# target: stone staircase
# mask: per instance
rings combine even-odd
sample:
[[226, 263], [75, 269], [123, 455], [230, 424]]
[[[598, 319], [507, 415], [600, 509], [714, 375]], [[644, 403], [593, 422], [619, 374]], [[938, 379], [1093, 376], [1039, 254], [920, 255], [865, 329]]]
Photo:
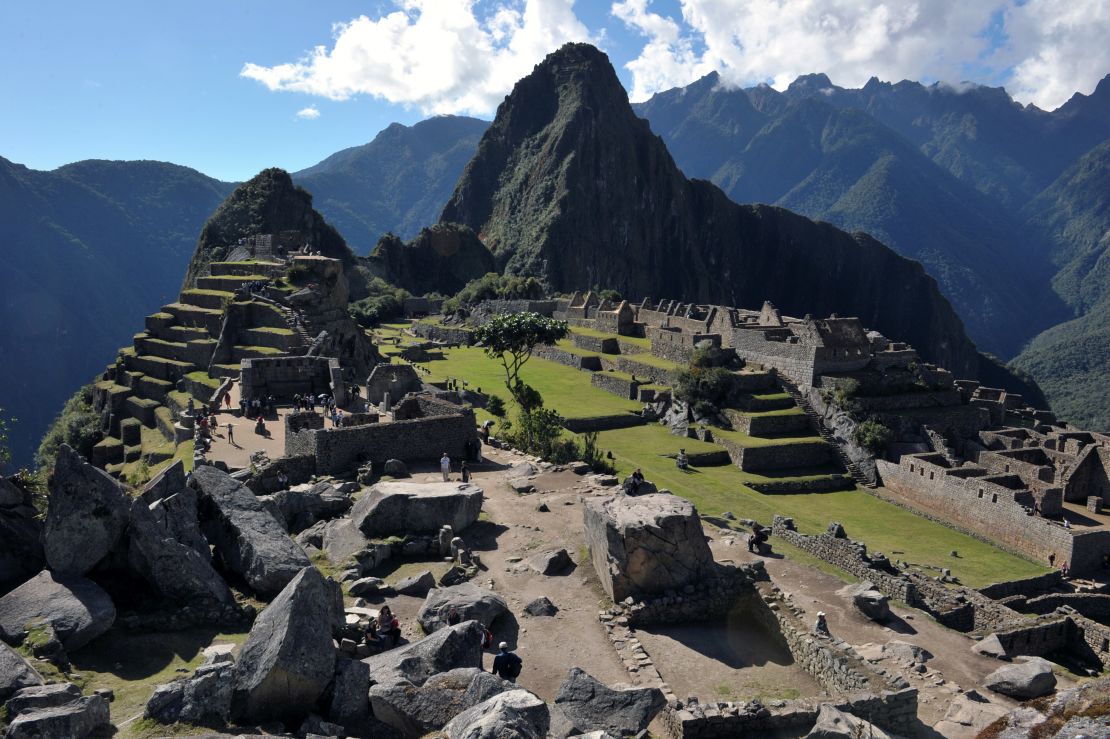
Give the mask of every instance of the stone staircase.
[[784, 390], [792, 396], [794, 401], [807, 417], [811, 425], [821, 437], [833, 450], [838, 460], [858, 486], [874, 489], [878, 486], [869, 479], [847, 455], [840, 446], [835, 437], [826, 427], [819, 416], [804, 395], [798, 390], [797, 386], [780, 376], [779, 380]]

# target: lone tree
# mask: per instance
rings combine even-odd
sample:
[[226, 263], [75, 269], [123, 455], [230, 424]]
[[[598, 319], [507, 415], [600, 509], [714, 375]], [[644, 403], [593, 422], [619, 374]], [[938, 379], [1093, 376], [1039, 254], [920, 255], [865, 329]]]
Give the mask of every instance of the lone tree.
[[534, 312], [498, 314], [474, 332], [474, 339], [484, 346], [484, 351], [489, 357], [499, 360], [504, 369], [506, 387], [523, 412], [528, 413], [543, 402], [538, 399], [538, 393], [520, 380], [519, 374], [521, 369], [531, 356], [535, 346], [542, 344], [553, 344], [566, 336], [569, 330], [566, 322], [544, 317]]

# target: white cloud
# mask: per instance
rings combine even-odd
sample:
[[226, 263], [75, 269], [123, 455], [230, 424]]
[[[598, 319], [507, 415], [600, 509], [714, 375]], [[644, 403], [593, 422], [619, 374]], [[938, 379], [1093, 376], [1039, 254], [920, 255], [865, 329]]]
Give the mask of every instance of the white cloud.
[[[681, 22], [651, 12], [651, 0], [623, 0], [612, 5], [612, 14], [648, 39], [639, 56], [625, 65], [632, 74], [633, 100], [641, 100], [660, 90], [688, 83], [715, 68], [726, 84], [749, 85], [766, 82], [781, 90], [802, 73], [826, 72], [837, 85], [859, 86], [872, 76], [895, 81], [937, 79], [957, 83], [968, 75], [992, 77], [986, 82], [1006, 84], [1017, 99], [1052, 109], [1078, 89], [1089, 92], [1110, 67], [1110, 3], [1100, 0], [999, 0], [979, 2], [963, 0], [681, 0]], [[1008, 43], [995, 50], [991, 24], [1001, 14]]]
[[492, 111], [516, 81], [527, 74], [544, 56], [568, 41], [589, 41], [593, 37], [573, 12], [574, 0], [504, 0], [479, 17], [473, 0], [396, 0], [396, 10], [374, 20], [364, 15], [335, 27], [333, 47], [318, 46], [301, 60], [269, 67], [247, 62], [240, 75], [260, 82], [272, 90], [298, 91], [341, 101], [357, 95], [370, 95], [394, 103], [416, 106], [426, 113], [487, 113]]
[[1034, 102], [1041, 108], [1051, 110], [1066, 102], [1077, 90], [1089, 93], [1103, 76], [1110, 72], [1110, 4], [1102, 0], [1034, 0], [1007, 10], [1006, 21], [1009, 44], [1000, 53], [1002, 60], [1014, 62], [1012, 77], [1006, 87], [1019, 100]]
[[321, 115], [320, 111], [314, 105], [298, 110], [295, 115], [298, 119], [305, 120], [313, 120], [318, 119]]

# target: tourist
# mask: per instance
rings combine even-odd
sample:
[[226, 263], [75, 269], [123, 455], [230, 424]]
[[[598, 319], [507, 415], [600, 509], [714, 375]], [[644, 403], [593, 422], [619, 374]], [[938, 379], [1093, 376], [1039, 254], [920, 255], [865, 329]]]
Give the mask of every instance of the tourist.
[[471, 474], [467, 462], [463, 461], [460, 468], [461, 476], [461, 481], [464, 483], [469, 483], [471, 478]]
[[383, 606], [378, 617], [378, 629], [382, 636], [390, 638], [392, 647], [398, 646], [401, 635], [401, 631], [398, 618], [393, 615], [389, 606]]
[[1054, 567], [1056, 557], [1056, 553], [1052, 551], [1048, 557], [1048, 563], [1050, 567]]
[[631, 474], [630, 479], [629, 494], [636, 495], [640, 487], [645, 480], [645, 478], [640, 468], [638, 468]]
[[688, 458], [686, 454], [685, 449], [680, 449], [680, 450], [676, 458], [676, 467], [681, 470], [687, 470], [689, 467], [689, 463]]
[[236, 445], [234, 440], [233, 431], [233, 424], [228, 421], [227, 426], [228, 440], [230, 444], [234, 446]]
[[1068, 579], [1069, 573], [1069, 566], [1067, 560], [1061, 564], [1061, 568], [1060, 568], [1063, 579]]
[[255, 433], [261, 435], [266, 436], [266, 429], [264, 420], [263, 416], [259, 414], [256, 421], [255, 428]]
[[284, 490], [288, 488], [289, 484], [289, 479], [287, 474], [283, 470], [279, 470], [277, 478], [279, 487], [279, 489]]
[[452, 626], [456, 625], [461, 622], [461, 617], [456, 607], [452, 606], [449, 611], [447, 615], [447, 622], [448, 626]]
[[1066, 530], [1071, 528], [1070, 522], [1066, 516], [1064, 516], [1062, 520], [1063, 520], [1063, 526]]
[[231, 405], [230, 388], [224, 395], [224, 401], [225, 409], [230, 410]]
[[446, 451], [445, 450], [440, 460], [440, 467], [443, 479], [444, 482], [448, 482], [451, 469], [451, 461]]
[[816, 634], [826, 636], [831, 636], [827, 622], [826, 615], [823, 611], [818, 611], [816, 622], [814, 626], [814, 630]]
[[492, 669], [493, 673], [510, 682], [514, 682], [520, 674], [522, 666], [522, 659], [513, 652], [509, 650], [506, 642], [499, 643], [499, 652], [495, 657]]

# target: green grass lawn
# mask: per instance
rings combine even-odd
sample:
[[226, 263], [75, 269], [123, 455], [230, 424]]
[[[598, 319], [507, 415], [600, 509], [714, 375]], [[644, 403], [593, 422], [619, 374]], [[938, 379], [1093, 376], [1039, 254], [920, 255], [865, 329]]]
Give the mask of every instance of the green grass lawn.
[[[157, 685], [169, 682], [193, 671], [203, 660], [202, 649], [214, 643], [242, 644], [246, 637], [246, 633], [226, 634], [210, 629], [196, 629], [167, 633], [130, 633], [114, 629], [71, 656], [73, 666], [81, 675], [80, 682], [86, 693], [102, 687], [114, 690], [115, 699], [110, 705], [112, 722], [118, 724], [142, 714], [143, 708]], [[130, 731], [128, 726], [115, 736], [121, 739], [143, 735], [138, 731]], [[179, 668], [187, 669], [188, 673], [177, 672]]]
[[[613, 452], [621, 477], [639, 466], [649, 480], [693, 501], [700, 513], [719, 514], [727, 510], [742, 518], [751, 518], [769, 525], [775, 513], [793, 517], [801, 532], [813, 534], [823, 532], [831, 520], [842, 522], [851, 538], [865, 541], [872, 550], [911, 562], [947, 567], [968, 586], [980, 586], [997, 581], [1035, 575], [1046, 571], [1044, 567], [1003, 551], [998, 548], [917, 515], [861, 491], [786, 495], [763, 495], [745, 486], [748, 481], [777, 479], [744, 472], [734, 466], [705, 467], [686, 472], [678, 470], [668, 455], [685, 446], [688, 453], [711, 450], [715, 445], [672, 435], [662, 426], [653, 425], [600, 433], [599, 448]], [[790, 472], [822, 474], [822, 470], [798, 470]], [[948, 556], [951, 550], [959, 551], [960, 558]]]
[[[532, 357], [521, 371], [522, 380], [537, 389], [542, 395], [547, 406], [556, 409], [562, 416], [570, 418], [590, 418], [624, 413], [639, 410], [642, 405], [636, 401], [622, 399], [615, 395], [591, 386], [588, 373], [537, 357]], [[445, 358], [424, 363], [431, 373], [427, 380], [441, 381], [449, 377], [466, 379], [471, 389], [481, 388], [483, 392], [499, 396], [508, 403], [509, 395], [504, 384], [504, 372], [499, 362], [486, 356], [482, 349], [471, 347], [462, 347], [443, 351]]]
[[729, 441], [743, 447], [753, 447], [776, 446], [785, 444], [822, 442], [821, 437], [810, 434], [795, 436], [771, 437], [759, 437], [750, 435], [738, 430], [726, 430], [713, 427], [711, 431], [714, 437]]

